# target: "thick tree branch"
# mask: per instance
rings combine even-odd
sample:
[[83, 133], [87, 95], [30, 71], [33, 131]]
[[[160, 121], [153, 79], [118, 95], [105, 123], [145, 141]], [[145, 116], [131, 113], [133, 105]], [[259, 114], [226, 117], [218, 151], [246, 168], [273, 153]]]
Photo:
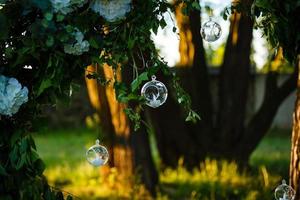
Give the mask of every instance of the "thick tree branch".
[[287, 97], [295, 90], [296, 86], [297, 74], [298, 70], [294, 70], [296, 71], [279, 87], [273, 87], [276, 86], [276, 82], [274, 85], [274, 81], [278, 82], [277, 81], [277, 74], [273, 73], [269, 73], [266, 81], [265, 94], [264, 99], [261, 106], [257, 112], [250, 121], [248, 125], [245, 130], [245, 132], [239, 146], [238, 145], [237, 149], [243, 149], [243, 155], [239, 155], [238, 157], [244, 158], [248, 157], [251, 153], [257, 146], [259, 142], [267, 132], [272, 124], [274, 118], [279, 107], [286, 97]]
[[247, 15], [238, 13], [234, 13], [231, 20], [230, 32], [228, 38], [225, 50], [224, 58], [219, 79], [219, 104], [217, 120], [217, 129], [216, 133], [219, 137], [219, 140], [224, 143], [223, 148], [226, 149], [235, 144], [243, 131], [246, 111], [246, 106], [248, 90], [250, 79], [250, 59], [249, 57], [251, 48], [253, 25], [253, 20]]

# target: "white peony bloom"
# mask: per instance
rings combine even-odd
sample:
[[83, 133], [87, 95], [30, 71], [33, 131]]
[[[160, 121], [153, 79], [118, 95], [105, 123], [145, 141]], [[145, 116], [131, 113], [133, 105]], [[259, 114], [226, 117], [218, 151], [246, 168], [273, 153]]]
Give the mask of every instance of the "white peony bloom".
[[123, 19], [127, 13], [131, 10], [131, 0], [94, 0], [90, 6], [92, 10], [100, 15], [106, 19], [107, 21], [112, 22], [121, 19]]
[[2, 75], [0, 75], [0, 114], [2, 115], [6, 115], [11, 116], [16, 113], [17, 113], [21, 105], [27, 102], [28, 100], [28, 88], [24, 86], [22, 89], [22, 85], [14, 78], [9, 78]]
[[73, 11], [76, 7], [80, 7], [87, 1], [85, 0], [50, 0], [53, 8], [54, 10], [54, 12], [58, 13], [65, 14], [65, 15]]
[[73, 33], [74, 38], [75, 36], [76, 42], [77, 43], [69, 44], [65, 44], [64, 47], [64, 52], [70, 54], [76, 55], [80, 55], [84, 53], [85, 52], [89, 51], [89, 47], [90, 45], [88, 41], [87, 40], [83, 40], [84, 38], [84, 34], [77, 29], [76, 28], [76, 32]]

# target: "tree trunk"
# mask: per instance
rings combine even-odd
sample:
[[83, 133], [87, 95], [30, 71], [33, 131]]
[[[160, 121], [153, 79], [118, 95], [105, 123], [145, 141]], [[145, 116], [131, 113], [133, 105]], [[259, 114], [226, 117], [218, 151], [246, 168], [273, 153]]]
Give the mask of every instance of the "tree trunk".
[[300, 55], [298, 55], [297, 63], [296, 63], [298, 70], [297, 92], [297, 99], [295, 104], [295, 108], [293, 116], [293, 122], [292, 141], [291, 155], [290, 170], [290, 183], [292, 187], [296, 190], [296, 195], [295, 200], [300, 200]]
[[[152, 123], [153, 121], [159, 151], [163, 165], [177, 167], [179, 157], [184, 157], [184, 164], [188, 167], [196, 166], [200, 161], [205, 158], [205, 153], [207, 149], [205, 144], [209, 144], [211, 142], [202, 142], [211, 140], [208, 133], [212, 127], [212, 103], [210, 91], [209, 80], [202, 41], [200, 34], [200, 11], [194, 11], [187, 17], [180, 12], [184, 4], [176, 4], [176, 17], [179, 30], [180, 40], [179, 49], [181, 57], [179, 62], [176, 67], [176, 71], [182, 81], [182, 84], [185, 90], [191, 95], [192, 101], [192, 106], [196, 111], [200, 113], [202, 119], [196, 126], [189, 123], [185, 123], [185, 117], [181, 109], [174, 98], [173, 99], [172, 91], [169, 91], [171, 94], [165, 104], [151, 113]], [[162, 82], [169, 82], [168, 80], [161, 78]]]
[[[251, 154], [255, 149], [259, 143], [259, 142], [267, 132], [272, 123], [273, 120], [280, 105], [285, 99], [288, 96], [293, 92], [296, 86], [297, 76], [298, 71], [296, 68], [294, 72], [282, 85], [278, 86], [278, 72], [274, 71], [270, 71], [267, 76], [265, 86], [265, 93], [264, 98], [262, 104], [259, 109], [252, 118], [246, 127], [245, 131], [240, 142], [236, 149], [236, 152], [240, 152], [236, 157], [243, 162], [247, 162]], [[282, 48], [279, 48], [278, 52], [275, 58], [270, 64], [274, 69], [274, 65], [281, 66], [283, 57]]]
[[245, 115], [248, 91], [250, 79], [250, 54], [252, 38], [253, 20], [248, 16], [235, 12], [231, 18], [230, 32], [227, 41], [223, 63], [221, 70], [219, 84], [219, 100], [217, 132], [220, 147], [219, 152], [223, 152], [224, 157], [225, 156], [231, 157], [234, 152], [232, 147], [235, 146], [240, 139], [240, 137], [244, 130]]
[[[106, 143], [109, 153], [110, 158], [109, 161], [109, 166], [112, 167], [114, 166], [114, 151], [113, 147], [114, 137], [114, 135], [115, 137], [113, 124], [111, 123], [112, 119], [112, 117], [110, 111], [105, 87], [99, 84], [97, 80], [85, 78], [90, 101], [91, 104], [96, 111], [101, 121], [100, 125], [101, 131], [101, 132], [106, 138], [103, 139], [108, 143]], [[98, 73], [103, 75], [104, 73], [103, 69], [97, 66], [90, 66], [92, 65], [88, 66], [86, 71], [86, 75], [93, 73]]]
[[[91, 102], [98, 112], [100, 117], [101, 126], [103, 131], [107, 131], [107, 135], [109, 135], [109, 139], [113, 141], [108, 144], [111, 144], [110, 152], [111, 156], [111, 165], [117, 169], [120, 176], [125, 180], [133, 180], [133, 175], [141, 175], [141, 180], [151, 194], [155, 196], [155, 187], [158, 182], [158, 176], [151, 155], [149, 142], [147, 133], [144, 127], [137, 132], [132, 131], [131, 123], [124, 112], [126, 105], [117, 101], [113, 87], [113, 83], [105, 87], [98, 84], [96, 80], [87, 80], [87, 85]], [[105, 64], [101, 69], [99, 67], [97, 71], [107, 79], [113, 80], [113, 73], [112, 68]], [[118, 73], [118, 79], [121, 80], [121, 72]], [[93, 68], [89, 67], [88, 70], [93, 72]]]

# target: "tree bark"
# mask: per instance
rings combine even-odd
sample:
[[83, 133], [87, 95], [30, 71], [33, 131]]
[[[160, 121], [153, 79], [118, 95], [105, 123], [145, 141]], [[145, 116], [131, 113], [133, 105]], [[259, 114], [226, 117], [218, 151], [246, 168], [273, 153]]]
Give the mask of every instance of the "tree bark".
[[221, 146], [220, 152], [222, 152], [230, 157], [233, 152], [229, 150], [238, 143], [239, 139], [244, 130], [245, 115], [248, 91], [250, 79], [250, 54], [252, 38], [253, 20], [248, 16], [242, 13], [235, 13], [232, 16], [231, 20], [230, 31], [227, 41], [223, 63], [221, 70], [219, 84], [219, 100], [217, 132]]
[[298, 55], [296, 66], [298, 70], [297, 89], [297, 99], [295, 104], [295, 108], [293, 116], [293, 122], [292, 141], [291, 153], [290, 172], [290, 184], [296, 191], [296, 195], [295, 200], [300, 200], [300, 55]]
[[[177, 24], [179, 28], [180, 42], [179, 47], [180, 55], [180, 61], [177, 65], [175, 70], [180, 78], [181, 78], [183, 87], [191, 96], [193, 109], [200, 113], [202, 119], [196, 126], [189, 123], [185, 123], [185, 117], [181, 109], [175, 99], [173, 98], [172, 91], [169, 91], [171, 94], [165, 104], [151, 113], [152, 122], [154, 125], [158, 147], [161, 158], [163, 164], [169, 166], [177, 166], [180, 156], [184, 158], [184, 163], [186, 166], [191, 168], [196, 165], [205, 158], [205, 152], [207, 152], [206, 144], [210, 144], [209, 140], [211, 140], [208, 133], [209, 133], [212, 127], [212, 103], [210, 91], [209, 79], [202, 41], [200, 34], [200, 11], [192, 11], [188, 17], [182, 14], [181, 10], [184, 4], [176, 4], [176, 13]], [[162, 82], [170, 82], [168, 80], [161, 78]]]
[[[107, 143], [106, 143], [109, 153], [110, 158], [109, 161], [109, 166], [112, 167], [114, 166], [114, 153], [113, 144], [115, 135], [114, 130], [113, 124], [111, 123], [112, 119], [112, 117], [109, 109], [109, 105], [106, 93], [106, 91], [105, 87], [99, 84], [97, 80], [85, 78], [90, 101], [91, 104], [96, 111], [101, 121], [100, 125], [101, 131], [101, 133], [107, 138], [104, 138]], [[97, 66], [94, 66], [90, 65], [89, 67], [88, 65], [85, 75], [87, 75], [93, 73], [98, 73], [104, 75], [104, 73], [103, 69]]]
[[[132, 184], [131, 180], [133, 175], [141, 175], [141, 182], [152, 195], [155, 195], [155, 187], [158, 182], [158, 175], [151, 155], [150, 146], [147, 133], [145, 127], [141, 128], [138, 132], [134, 132], [130, 122], [123, 110], [128, 106], [125, 104], [117, 101], [113, 87], [113, 82], [108, 86], [105, 87], [98, 84], [96, 80], [87, 80], [87, 86], [89, 90], [89, 94], [92, 105], [95, 107], [99, 114], [102, 130], [107, 132], [107, 134], [112, 142], [108, 143], [111, 145], [110, 151], [111, 157], [111, 165], [117, 169], [120, 176], [125, 180], [129, 180], [130, 184]], [[98, 68], [97, 72], [104, 76], [107, 79], [113, 80], [114, 77], [112, 68], [105, 64], [102, 68]], [[122, 80], [120, 70], [117, 74], [118, 81]], [[88, 67], [88, 71], [95, 71], [92, 67]]]
[[[251, 154], [255, 149], [272, 124], [272, 122], [280, 105], [285, 99], [288, 96], [293, 92], [296, 86], [297, 76], [299, 70], [295, 69], [294, 73], [290, 75], [290, 77], [279, 87], [277, 82], [278, 72], [270, 72], [268, 73], [265, 85], [265, 93], [264, 98], [262, 104], [259, 109], [251, 119], [246, 128], [241, 140], [237, 146], [236, 152], [240, 152], [236, 157], [243, 162], [247, 162]], [[276, 58], [273, 62], [279, 62]]]

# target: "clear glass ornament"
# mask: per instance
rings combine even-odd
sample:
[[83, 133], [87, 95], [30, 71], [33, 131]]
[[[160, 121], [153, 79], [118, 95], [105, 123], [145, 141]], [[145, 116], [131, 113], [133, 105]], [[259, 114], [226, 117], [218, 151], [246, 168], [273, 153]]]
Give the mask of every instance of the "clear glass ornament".
[[295, 196], [295, 191], [291, 186], [287, 185], [285, 180], [282, 180], [282, 184], [278, 186], [275, 190], [275, 193], [274, 193], [276, 200], [294, 200]]
[[221, 27], [217, 22], [213, 21], [211, 17], [210, 16], [209, 21], [205, 22], [202, 26], [200, 32], [203, 39], [209, 42], [213, 42], [219, 39], [221, 35], [222, 31]]
[[141, 94], [146, 100], [146, 105], [147, 105], [153, 108], [156, 108], [160, 106], [165, 103], [166, 99], [167, 99], [168, 93], [166, 86], [161, 82], [156, 80], [156, 76], [152, 76], [152, 80], [144, 84], [144, 85], [141, 90]]
[[106, 164], [109, 158], [109, 154], [107, 149], [103, 146], [99, 144], [100, 142], [97, 138], [96, 143], [96, 144], [91, 147], [87, 150], [86, 155], [87, 160], [91, 165], [96, 166], [101, 166]]

